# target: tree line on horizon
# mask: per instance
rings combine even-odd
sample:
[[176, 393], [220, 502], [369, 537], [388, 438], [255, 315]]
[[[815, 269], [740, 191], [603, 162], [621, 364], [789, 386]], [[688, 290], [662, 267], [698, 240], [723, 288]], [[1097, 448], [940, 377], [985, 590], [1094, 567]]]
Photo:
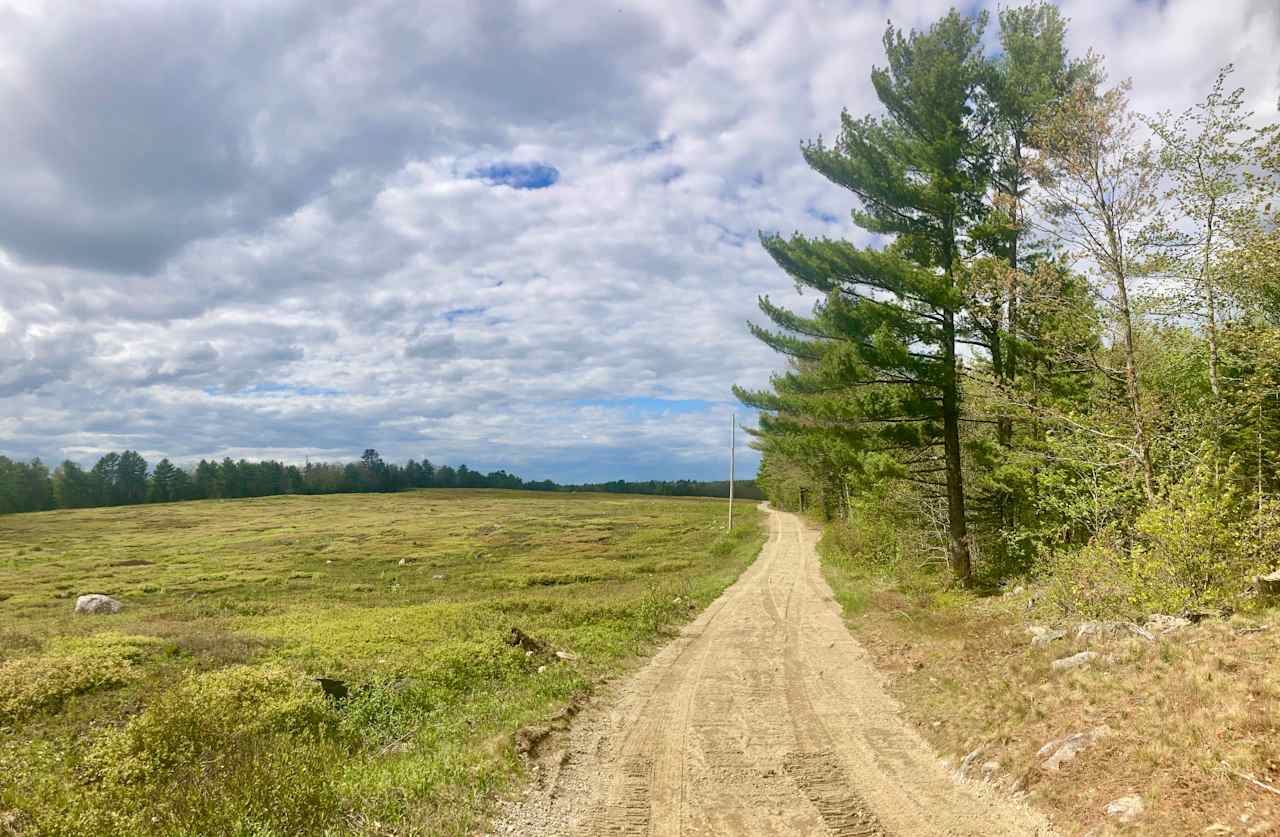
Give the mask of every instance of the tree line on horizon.
[[962, 586], [1030, 573], [1057, 584], [1064, 607], [1129, 609], [1228, 606], [1246, 592], [1252, 574], [1273, 569], [1280, 547], [1280, 237], [1280, 125], [1259, 123], [1224, 66], [1200, 103], [1182, 113], [1138, 114], [1129, 106], [1129, 83], [1109, 81], [1100, 56], [1071, 57], [1066, 48], [1067, 22], [1052, 3], [1001, 9], [994, 39], [985, 37], [990, 15], [951, 12], [923, 30], [886, 30], [883, 63], [869, 73], [880, 107], [876, 114], [842, 114], [838, 135], [801, 146], [808, 165], [854, 198], [853, 221], [870, 245], [829, 238], [762, 234], [763, 247], [798, 286], [818, 298], [809, 312], [759, 300], [768, 326], [751, 326], [755, 336], [788, 359], [765, 390], [735, 390], [741, 400], [762, 412], [754, 443], [764, 454], [759, 479], [773, 501], [795, 505], [802, 490], [826, 517], [848, 524], [855, 547], [882, 564], [940, 565]]
[[[205, 460], [184, 469], [164, 457], [152, 467], [136, 450], [106, 453], [88, 470], [68, 459], [52, 471], [37, 457], [25, 463], [0, 455], [0, 514], [51, 510], [213, 499], [249, 498], [289, 494], [318, 494], [392, 492], [424, 488], [488, 488], [539, 491], [579, 491], [660, 495], [727, 497], [728, 481], [616, 481], [590, 484], [559, 484], [551, 480], [527, 481], [504, 470], [481, 473], [466, 466], [435, 465], [427, 459], [400, 464], [385, 462], [375, 449], [366, 449], [358, 461], [345, 463], [309, 462], [301, 467], [276, 461]], [[762, 498], [753, 481], [741, 481], [734, 494], [746, 498]]]

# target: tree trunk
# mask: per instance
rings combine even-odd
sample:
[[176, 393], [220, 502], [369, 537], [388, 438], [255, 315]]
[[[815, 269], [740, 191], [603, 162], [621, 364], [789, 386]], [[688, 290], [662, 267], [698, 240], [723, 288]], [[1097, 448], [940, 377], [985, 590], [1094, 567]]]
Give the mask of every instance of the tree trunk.
[[1116, 275], [1118, 298], [1120, 304], [1125, 356], [1125, 376], [1127, 392], [1133, 420], [1137, 456], [1142, 473], [1144, 491], [1148, 501], [1155, 500], [1153, 468], [1142, 415], [1140, 392], [1136, 366], [1135, 338], [1132, 321], [1132, 315], [1127, 288], [1127, 284], [1123, 270], [1117, 270]]
[[[994, 298], [991, 305], [991, 315], [992, 325], [989, 348], [992, 371], [998, 388], [1002, 391], [1006, 390], [1011, 383], [1008, 376], [1007, 359], [1008, 347], [1003, 338], [1006, 326], [1005, 304], [998, 298]], [[997, 441], [1003, 447], [1010, 447], [1012, 437], [1012, 420], [1002, 411], [997, 417]]]
[[[1018, 321], [1018, 286], [1017, 275], [1019, 260], [1018, 248], [1020, 236], [1018, 227], [1020, 211], [1018, 191], [1018, 187], [1021, 177], [1021, 164], [1017, 169], [1019, 173], [1015, 175], [1012, 190], [1012, 220], [1014, 227], [1009, 244], [1009, 260], [1010, 270], [1005, 291], [1007, 311], [1004, 330], [1008, 337], [1008, 342], [1002, 341], [1002, 367], [1001, 374], [1006, 385], [1012, 387], [1017, 375], [1016, 341]], [[1009, 447], [1012, 443], [1012, 418], [1003, 415], [999, 417], [998, 432], [998, 441], [1002, 446]], [[1021, 160], [1021, 145], [1016, 143], [1014, 153], [1019, 161]]]
[[959, 427], [960, 418], [956, 362], [954, 313], [948, 310], [944, 314], [943, 340], [944, 358], [944, 376], [942, 398], [946, 468], [950, 567], [954, 578], [967, 587], [971, 581], [971, 562], [968, 544]]
[[1211, 391], [1215, 399], [1221, 396], [1219, 377], [1219, 352], [1217, 326], [1216, 300], [1212, 288], [1206, 285], [1205, 289], [1207, 313], [1207, 332], [1209, 351], [1209, 376]]
[[1211, 201], [1207, 226], [1207, 235], [1204, 250], [1201, 272], [1201, 285], [1205, 298], [1207, 321], [1207, 337], [1209, 349], [1209, 376], [1211, 391], [1215, 399], [1220, 398], [1219, 365], [1216, 300], [1210, 276], [1210, 257], [1212, 249], [1214, 233], [1214, 216], [1216, 209], [1216, 202]]

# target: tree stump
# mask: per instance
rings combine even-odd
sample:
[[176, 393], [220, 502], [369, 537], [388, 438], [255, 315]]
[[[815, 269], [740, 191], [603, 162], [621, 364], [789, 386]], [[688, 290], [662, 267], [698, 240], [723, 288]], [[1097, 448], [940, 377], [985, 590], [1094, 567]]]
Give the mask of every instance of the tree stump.
[[1259, 595], [1273, 597], [1280, 596], [1280, 570], [1264, 575], [1258, 576], [1255, 580]]

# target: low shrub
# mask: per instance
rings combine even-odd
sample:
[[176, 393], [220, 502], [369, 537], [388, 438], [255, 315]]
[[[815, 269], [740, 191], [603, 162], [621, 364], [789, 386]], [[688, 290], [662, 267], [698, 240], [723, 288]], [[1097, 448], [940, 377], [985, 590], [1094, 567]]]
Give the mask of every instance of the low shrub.
[[828, 577], [846, 613], [858, 613], [869, 604], [869, 589], [877, 586], [891, 588], [907, 596], [918, 604], [945, 603], [939, 596], [950, 584], [950, 578], [945, 571], [945, 562], [939, 559], [939, 544], [931, 540], [926, 529], [918, 525], [904, 525], [903, 496], [884, 491], [850, 499], [847, 519], [831, 521], [824, 525], [823, 534], [818, 546]]
[[1054, 552], [1043, 559], [1041, 568], [1048, 581], [1050, 602], [1064, 612], [1100, 616], [1119, 614], [1178, 613], [1193, 611], [1232, 611], [1244, 605], [1250, 593], [1252, 577], [1266, 567], [1265, 558], [1280, 542], [1277, 510], [1270, 503], [1254, 509], [1240, 491], [1235, 468], [1215, 468], [1201, 462], [1177, 483], [1166, 485], [1159, 500], [1138, 515], [1130, 540], [1123, 539], [1116, 527], [1104, 527], [1083, 548]]
[[1039, 574], [1046, 579], [1046, 592], [1049, 605], [1058, 611], [1098, 618], [1114, 618], [1119, 615], [1132, 614], [1136, 609], [1135, 592], [1128, 550], [1114, 527], [1106, 527], [1082, 547], [1048, 554], [1040, 561]]
[[122, 727], [103, 733], [90, 747], [77, 769], [87, 793], [81, 797], [82, 819], [117, 833], [176, 833], [269, 834], [315, 833], [332, 820], [338, 811], [337, 769], [345, 754], [337, 735], [337, 713], [321, 691], [299, 674], [280, 667], [235, 666], [189, 677], [168, 691]]
[[86, 766], [94, 781], [121, 784], [144, 782], [175, 767], [213, 759], [255, 737], [275, 733], [319, 736], [337, 720], [320, 690], [299, 675], [279, 667], [232, 666], [224, 669], [191, 676], [164, 694], [123, 727], [104, 736], [94, 748]]
[[0, 663], [0, 722], [15, 722], [43, 711], [57, 711], [71, 696], [123, 685], [139, 675], [138, 662], [160, 643], [153, 638], [112, 633], [103, 633], [81, 638], [66, 638], [54, 642], [45, 653], [19, 657]]

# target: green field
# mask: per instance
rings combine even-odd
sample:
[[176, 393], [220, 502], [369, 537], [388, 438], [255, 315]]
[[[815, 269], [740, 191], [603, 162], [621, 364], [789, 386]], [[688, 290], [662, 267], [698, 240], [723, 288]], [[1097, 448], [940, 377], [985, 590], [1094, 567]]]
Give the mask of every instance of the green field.
[[[724, 534], [725, 501], [608, 495], [434, 490], [388, 495], [296, 496], [68, 511], [0, 517], [0, 834], [466, 834], [481, 823], [492, 801], [520, 775], [512, 734], [547, 718], [602, 677], [623, 669], [718, 595], [755, 556], [763, 536], [751, 503], [740, 505], [733, 537]], [[93, 592], [116, 596], [126, 607], [117, 615], [73, 616], [74, 597]], [[513, 626], [548, 646], [531, 654], [506, 642]], [[344, 698], [329, 697], [313, 677], [341, 679], [350, 691]]]

